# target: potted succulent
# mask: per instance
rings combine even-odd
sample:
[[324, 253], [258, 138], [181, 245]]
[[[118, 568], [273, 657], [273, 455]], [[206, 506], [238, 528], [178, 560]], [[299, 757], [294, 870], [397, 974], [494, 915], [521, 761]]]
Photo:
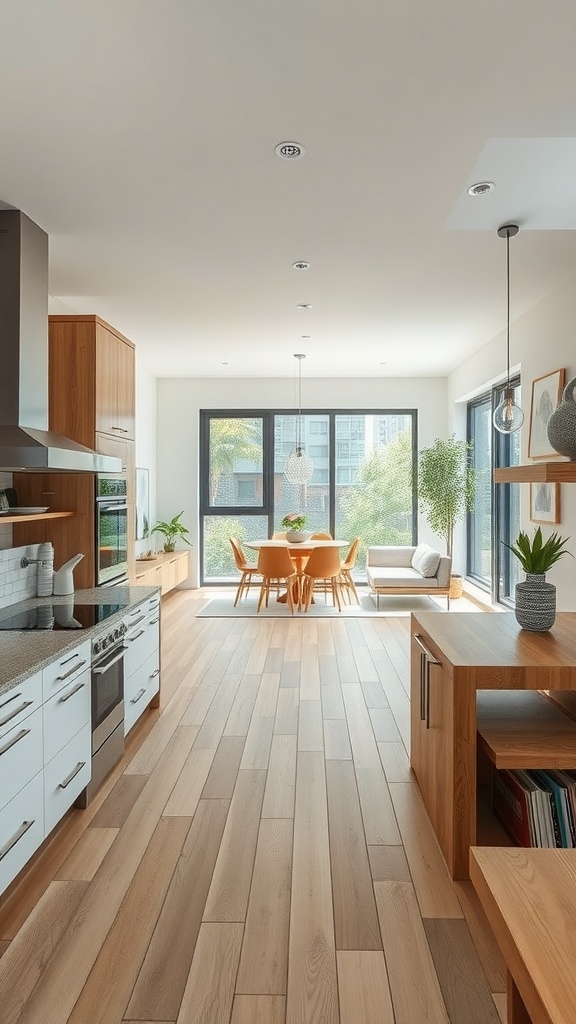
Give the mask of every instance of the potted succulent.
[[[436, 439], [433, 445], [419, 451], [418, 478], [418, 493], [421, 509], [426, 515], [430, 526], [435, 533], [445, 539], [447, 555], [452, 559], [455, 524], [468, 512], [472, 510], [475, 491], [475, 471], [469, 460], [470, 442], [452, 437], [445, 439]], [[462, 596], [462, 577], [452, 573], [450, 599]]]
[[292, 513], [285, 515], [281, 522], [281, 526], [286, 530], [286, 539], [291, 543], [297, 543], [306, 541], [310, 538], [311, 533], [304, 530], [306, 523], [306, 517], [300, 513]]
[[175, 543], [177, 539], [181, 539], [190, 546], [190, 541], [186, 538], [190, 531], [180, 521], [180, 517], [184, 514], [184, 510], [169, 521], [158, 521], [152, 529], [151, 533], [157, 532], [165, 536], [164, 547], [164, 552], [171, 552], [175, 550]]
[[514, 544], [504, 544], [518, 559], [526, 575], [526, 581], [516, 584], [515, 597], [515, 613], [517, 621], [523, 629], [540, 632], [549, 630], [554, 625], [556, 610], [556, 586], [545, 581], [545, 573], [565, 554], [572, 554], [566, 548], [569, 538], [563, 538], [555, 531], [544, 542], [541, 527], [537, 527], [531, 540], [522, 530]]

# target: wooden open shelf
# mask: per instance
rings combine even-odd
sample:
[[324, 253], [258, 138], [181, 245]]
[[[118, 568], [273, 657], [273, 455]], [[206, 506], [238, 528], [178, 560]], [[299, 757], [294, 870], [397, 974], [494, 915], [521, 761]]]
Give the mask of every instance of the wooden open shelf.
[[536, 691], [477, 691], [477, 725], [479, 750], [499, 769], [576, 769], [576, 723], [547, 698]]
[[494, 481], [507, 483], [538, 482], [576, 482], [576, 461], [554, 461], [546, 462], [542, 461], [526, 465], [498, 468], [494, 470]]
[[76, 514], [72, 511], [58, 511], [54, 512], [39, 513], [26, 515], [0, 516], [0, 525], [7, 523], [16, 523], [31, 522], [39, 520], [47, 520], [61, 518], [71, 517]]

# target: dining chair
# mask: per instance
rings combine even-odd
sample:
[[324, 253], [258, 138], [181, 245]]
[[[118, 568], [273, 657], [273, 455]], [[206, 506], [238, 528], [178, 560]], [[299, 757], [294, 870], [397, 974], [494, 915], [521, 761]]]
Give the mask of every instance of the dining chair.
[[335, 607], [341, 612], [341, 603], [340, 599], [341, 593], [340, 578], [341, 566], [339, 550], [335, 547], [316, 547], [312, 551], [303, 571], [301, 596], [300, 602], [306, 612], [309, 608], [315, 587], [319, 585], [321, 589], [331, 592]]
[[257, 566], [249, 564], [241, 545], [238, 539], [230, 536], [229, 540], [233, 551], [236, 567], [242, 574], [234, 602], [234, 608], [244, 593], [247, 595], [250, 588], [260, 588], [262, 581]]
[[281, 532], [275, 531], [272, 535], [271, 539], [276, 540], [286, 540], [286, 531], [279, 531]]
[[352, 576], [352, 572], [354, 568], [361, 537], [356, 537], [351, 543], [347, 553], [341, 563], [339, 581], [343, 598], [347, 599], [350, 604], [352, 594], [359, 605], [360, 603], [356, 588]]
[[321, 532], [316, 532], [311, 535], [311, 540], [331, 540], [333, 539], [332, 535], [328, 532], [323, 532], [319, 531]]
[[299, 604], [299, 580], [287, 547], [261, 547], [258, 556], [257, 569], [262, 578], [257, 611], [259, 612], [264, 601], [267, 608], [271, 588], [278, 589], [282, 586], [286, 586], [287, 595], [286, 602], [289, 606], [292, 614], [294, 615], [295, 597]]

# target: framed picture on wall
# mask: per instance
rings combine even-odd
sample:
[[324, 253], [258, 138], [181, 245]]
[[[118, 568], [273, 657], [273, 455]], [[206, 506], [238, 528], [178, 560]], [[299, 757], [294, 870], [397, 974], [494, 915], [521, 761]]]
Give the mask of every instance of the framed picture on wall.
[[560, 402], [565, 382], [565, 369], [559, 369], [532, 381], [532, 387], [530, 416], [528, 457], [533, 459], [544, 458], [557, 458], [558, 454], [552, 447], [548, 439], [547, 428], [550, 418]]
[[142, 468], [136, 468], [136, 498], [135, 502], [136, 524], [136, 528], [135, 535], [137, 540], [146, 539], [149, 535], [150, 530], [149, 523], [149, 473], [148, 469]]
[[560, 484], [556, 482], [552, 483], [530, 483], [530, 518], [533, 523], [555, 524], [560, 522]]

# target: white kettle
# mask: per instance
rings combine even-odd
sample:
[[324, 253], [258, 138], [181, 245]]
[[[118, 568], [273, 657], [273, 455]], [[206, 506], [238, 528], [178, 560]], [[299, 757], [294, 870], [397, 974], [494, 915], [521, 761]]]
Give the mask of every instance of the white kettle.
[[54, 573], [53, 580], [53, 594], [59, 596], [73, 594], [74, 590], [73, 571], [76, 565], [80, 562], [84, 555], [80, 553], [71, 558], [59, 569]]

